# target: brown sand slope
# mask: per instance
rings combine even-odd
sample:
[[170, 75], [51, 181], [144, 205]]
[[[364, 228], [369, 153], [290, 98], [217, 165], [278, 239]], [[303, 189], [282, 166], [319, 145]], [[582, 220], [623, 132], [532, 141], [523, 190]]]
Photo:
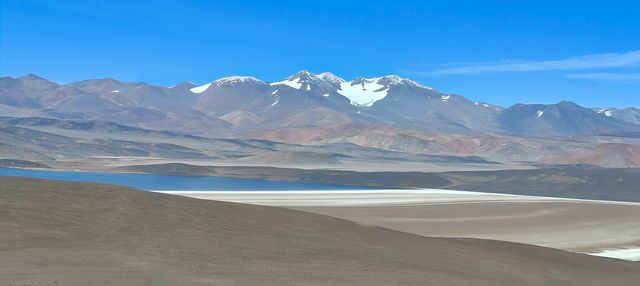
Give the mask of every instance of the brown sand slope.
[[640, 203], [605, 201], [593, 201], [570, 199], [442, 190], [373, 189], [365, 191], [360, 190], [274, 191], [221, 191], [197, 192], [181, 191], [168, 193], [203, 199], [289, 208], [349, 220], [363, 225], [376, 226], [429, 237], [462, 237], [488, 239], [523, 243], [587, 253], [592, 253], [614, 249], [640, 249]]
[[453, 203], [414, 205], [393, 205], [334, 207], [320, 206], [309, 206], [291, 207], [294, 209], [326, 215], [349, 220], [366, 225], [372, 225], [430, 237], [468, 237], [518, 242], [588, 253], [595, 252], [606, 249], [629, 248], [640, 248], [640, 206], [600, 203], [560, 201], [519, 202], [515, 200], [511, 202]]
[[640, 279], [640, 265], [539, 247], [505, 242], [469, 239], [427, 238], [375, 227], [366, 227], [335, 218], [277, 208], [208, 201], [139, 191], [113, 186], [1, 177], [0, 185], [0, 284], [73, 285], [609, 285], [635, 285]]

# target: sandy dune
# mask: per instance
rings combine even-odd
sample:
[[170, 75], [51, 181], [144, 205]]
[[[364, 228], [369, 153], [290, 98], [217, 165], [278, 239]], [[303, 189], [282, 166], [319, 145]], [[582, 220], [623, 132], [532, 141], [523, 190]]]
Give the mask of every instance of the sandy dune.
[[180, 194], [198, 198], [230, 201], [264, 205], [281, 206], [346, 219], [366, 225], [373, 225], [425, 236], [450, 237], [469, 237], [501, 240], [531, 244], [588, 253], [598, 252], [603, 250], [640, 247], [640, 204], [634, 203], [579, 200], [525, 196], [437, 190], [371, 190], [367, 191], [262, 192], [189, 192]]
[[2, 177], [0, 181], [0, 261], [0, 285], [480, 285], [635, 285], [640, 278], [640, 264], [527, 245], [496, 241], [469, 239], [428, 238], [381, 228], [363, 226], [344, 220], [287, 209], [202, 200], [134, 190], [122, 187]]

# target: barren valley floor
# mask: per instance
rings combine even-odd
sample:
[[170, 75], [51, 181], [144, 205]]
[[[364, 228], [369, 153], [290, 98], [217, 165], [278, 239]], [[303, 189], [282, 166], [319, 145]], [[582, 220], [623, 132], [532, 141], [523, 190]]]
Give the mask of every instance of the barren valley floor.
[[640, 248], [640, 203], [632, 203], [567, 199], [440, 190], [397, 190], [383, 190], [272, 192], [170, 192], [174, 194], [206, 199], [285, 207], [349, 220], [364, 225], [373, 225], [429, 237], [466, 237], [501, 240], [538, 245], [586, 253], [594, 253], [610, 249]]

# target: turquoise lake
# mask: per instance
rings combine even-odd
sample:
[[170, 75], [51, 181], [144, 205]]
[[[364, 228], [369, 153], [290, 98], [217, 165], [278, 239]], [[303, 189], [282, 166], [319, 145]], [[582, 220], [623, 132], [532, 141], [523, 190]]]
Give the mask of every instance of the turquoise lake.
[[255, 179], [240, 179], [219, 177], [203, 176], [187, 176], [167, 175], [120, 173], [94, 172], [59, 171], [0, 168], [0, 176], [17, 176], [69, 181], [113, 184], [127, 186], [143, 190], [154, 191], [220, 191], [243, 190], [346, 190], [371, 189], [371, 187], [364, 187], [306, 183], [284, 182], [271, 181]]

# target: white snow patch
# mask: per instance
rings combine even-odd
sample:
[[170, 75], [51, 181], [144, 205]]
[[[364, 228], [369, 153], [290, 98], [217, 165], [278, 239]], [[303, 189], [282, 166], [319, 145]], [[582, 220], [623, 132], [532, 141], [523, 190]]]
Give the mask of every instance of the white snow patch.
[[538, 119], [539, 118], [543, 116], [544, 112], [545, 111], [538, 111], [537, 114]]
[[590, 253], [590, 255], [613, 258], [632, 261], [640, 261], [640, 248], [625, 248], [623, 249], [613, 249], [605, 250], [598, 252], [594, 253]]
[[605, 116], [610, 117], [612, 116], [612, 112], [610, 110], [602, 109], [597, 109], [596, 112], [600, 114], [604, 114]]
[[407, 79], [403, 79], [406, 81], [418, 87], [427, 89], [433, 91], [434, 89], [434, 88], [426, 86], [420, 83], [413, 80]]
[[309, 84], [307, 84], [307, 86], [306, 90], [309, 91], [311, 90], [311, 85]]
[[448, 102], [448, 100], [452, 97], [449, 95], [443, 95], [445, 96], [441, 96], [441, 100], [447, 102]]
[[271, 83], [272, 86], [279, 85], [286, 85], [296, 89], [300, 89], [302, 86], [302, 82], [301, 84], [300, 79], [295, 80], [291, 80], [287, 79], [282, 81]]
[[388, 91], [388, 87], [377, 83], [382, 78], [373, 78], [371, 79], [365, 79], [360, 83], [352, 85], [352, 82], [344, 82], [340, 84], [340, 88], [337, 92], [342, 95], [349, 99], [352, 105], [359, 106], [370, 107], [376, 102], [386, 97]]
[[278, 104], [280, 100], [280, 97], [278, 96], [275, 101], [270, 105], [273, 106], [274, 106]]
[[192, 88], [189, 90], [193, 93], [201, 93], [208, 89], [212, 84], [214, 82], [210, 82], [210, 83], [200, 86]]
[[322, 96], [327, 97], [329, 97], [329, 93], [325, 93], [327, 94], [323, 94]]
[[115, 90], [111, 91], [111, 93], [118, 93], [121, 91], [119, 90]]
[[275, 94], [278, 93], [279, 89], [276, 89], [276, 90], [271, 93], [271, 94]]

